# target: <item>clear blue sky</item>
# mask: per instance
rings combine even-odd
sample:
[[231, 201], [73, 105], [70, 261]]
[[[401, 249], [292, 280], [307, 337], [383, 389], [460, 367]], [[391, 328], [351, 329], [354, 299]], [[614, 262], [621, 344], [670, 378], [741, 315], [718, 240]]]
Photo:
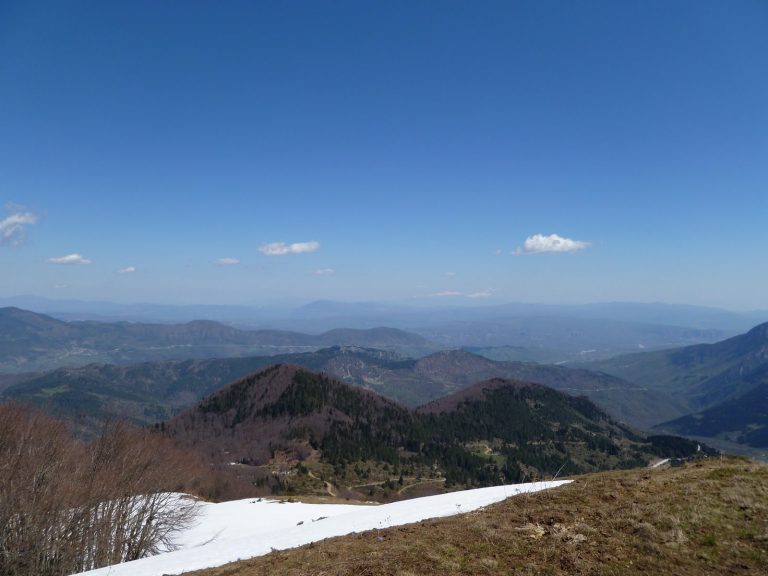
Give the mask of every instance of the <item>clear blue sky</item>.
[[586, 302], [617, 300], [682, 302], [740, 308], [768, 308], [768, 3], [763, 0], [709, 1], [384, 1], [316, 2], [88, 1], [2, 2], [0, 14], [0, 297], [20, 294], [127, 302], [256, 303], [281, 299], [384, 300]]

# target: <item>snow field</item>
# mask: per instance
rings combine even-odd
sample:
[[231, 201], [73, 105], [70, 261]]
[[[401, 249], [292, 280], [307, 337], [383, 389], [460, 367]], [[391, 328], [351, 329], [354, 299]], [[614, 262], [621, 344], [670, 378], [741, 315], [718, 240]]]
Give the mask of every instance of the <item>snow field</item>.
[[185, 572], [224, 565], [230, 562], [256, 557], [273, 551], [297, 547], [328, 538], [370, 530], [387, 528], [434, 518], [450, 516], [478, 509], [518, 494], [534, 492], [559, 486], [571, 481], [549, 481], [469, 490], [378, 505], [344, 505], [291, 503], [259, 499], [248, 499], [217, 504], [203, 502], [197, 524], [181, 533], [177, 539], [178, 550], [134, 561], [81, 573], [90, 576], [157, 576], [181, 574]]

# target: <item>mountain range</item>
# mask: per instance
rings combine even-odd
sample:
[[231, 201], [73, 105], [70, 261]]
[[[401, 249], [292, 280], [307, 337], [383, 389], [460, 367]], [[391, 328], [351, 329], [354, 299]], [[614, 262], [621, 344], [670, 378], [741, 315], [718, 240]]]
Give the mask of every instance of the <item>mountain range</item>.
[[65, 366], [79, 366], [94, 362], [105, 362], [127, 364], [151, 360], [160, 360], [261, 355], [311, 350], [334, 345], [356, 345], [396, 351], [412, 355], [421, 355], [440, 349], [422, 337], [396, 329], [380, 327], [363, 330], [351, 329], [334, 329], [318, 335], [274, 330], [243, 330], [211, 321], [199, 320], [181, 324], [149, 324], [125, 322], [66, 321], [16, 308], [1, 308], [0, 313], [0, 372], [38, 371]]
[[303, 331], [323, 331], [340, 326], [366, 328], [381, 325], [410, 329], [457, 322], [538, 317], [556, 317], [579, 318], [717, 330], [736, 334], [768, 319], [768, 310], [738, 312], [717, 308], [689, 305], [660, 303], [612, 302], [567, 305], [528, 303], [467, 302], [463, 303], [442, 299], [417, 299], [404, 302], [347, 302], [320, 300], [304, 304], [284, 302], [271, 305], [200, 305], [122, 304], [100, 301], [56, 300], [33, 296], [0, 297], [0, 306], [18, 307], [68, 320], [125, 321], [151, 323], [178, 323], [201, 319], [208, 319], [230, 324], [270, 325], [275, 328]]
[[759, 448], [768, 448], [768, 322], [757, 326], [746, 333], [717, 343], [692, 346], [676, 349], [621, 356], [602, 362], [587, 364], [589, 368], [603, 371], [628, 380], [646, 388], [668, 394], [686, 409], [688, 414], [669, 421], [659, 414], [657, 425], [661, 429], [688, 435], [722, 439]]
[[249, 373], [277, 363], [288, 363], [323, 372], [411, 407], [429, 402], [490, 378], [507, 378], [543, 384], [572, 395], [586, 395], [616, 418], [641, 428], [658, 421], [659, 414], [670, 419], [686, 413], [676, 402], [659, 391], [652, 391], [604, 373], [562, 366], [517, 362], [498, 362], [464, 351], [442, 351], [417, 359], [402, 356], [394, 352], [356, 347], [337, 346], [312, 352], [266, 356], [142, 363], [128, 366], [109, 364], [91, 364], [83, 367], [63, 368], [40, 375], [34, 375], [5, 389], [4, 397], [44, 407], [62, 416], [77, 420], [87, 429], [105, 419], [128, 418], [141, 425], [164, 420], [222, 386]]
[[[167, 419], [222, 385], [274, 363], [291, 363], [327, 373], [412, 407], [434, 400], [488, 378], [509, 378], [539, 383], [575, 395], [585, 394], [614, 417], [644, 430], [657, 425], [659, 430], [765, 448], [768, 365], [768, 324], [760, 325], [743, 334], [713, 343], [621, 355], [603, 361], [550, 365], [490, 359], [518, 358], [535, 349], [511, 346], [469, 348], [478, 354], [463, 350], [437, 351], [443, 346], [419, 335], [392, 328], [336, 329], [318, 335], [274, 330], [245, 330], [210, 321], [195, 321], [184, 324], [147, 324], [124, 322], [65, 321], [15, 308], [0, 309], [0, 395], [43, 406], [78, 421], [85, 432], [105, 418], [126, 417], [141, 425]], [[472, 329], [480, 334], [489, 326], [474, 322], [464, 337], [470, 341]], [[589, 334], [573, 329], [574, 342], [589, 342]], [[609, 322], [601, 338], [620, 340]], [[541, 337], [542, 344], [558, 346], [558, 336]], [[493, 331], [482, 337], [488, 342], [504, 339]], [[551, 316], [554, 323], [565, 329], [562, 318]], [[545, 334], [548, 324], [539, 322], [537, 330]], [[528, 339], [540, 332], [525, 329]], [[544, 355], [556, 349], [536, 348]], [[537, 318], [529, 317], [525, 321], [536, 324]]]
[[517, 481], [523, 478], [570, 474], [592, 470], [643, 465], [655, 455], [696, 452], [695, 444], [679, 438], [639, 436], [615, 421], [586, 398], [570, 396], [538, 384], [497, 378], [480, 382], [453, 394], [412, 410], [376, 394], [299, 367], [280, 364], [244, 377], [221, 389], [162, 425], [163, 431], [187, 448], [200, 450], [208, 460], [222, 464], [233, 462], [249, 466], [265, 466], [275, 461], [316, 462], [334, 467], [333, 484], [350, 475], [350, 468], [383, 462], [401, 469], [413, 467], [432, 468], [448, 485], [477, 486]]
[[[557, 305], [510, 303], [501, 304], [471, 303], [460, 305], [450, 299], [416, 300], [400, 303], [318, 301], [300, 306], [283, 304], [271, 306], [173, 306], [150, 304], [125, 305], [103, 302], [62, 301], [20, 296], [12, 298], [0, 298], [0, 303], [44, 313], [61, 320], [110, 322], [175, 323], [206, 319], [244, 330], [275, 330], [317, 334], [341, 327], [364, 329], [386, 326], [418, 334], [446, 348], [471, 347], [479, 348], [516, 347], [515, 356], [500, 357], [491, 352], [489, 358], [555, 362], [605, 359], [616, 354], [717, 341], [739, 333], [768, 318], [768, 312], [759, 311], [738, 313], [714, 308], [653, 303], [610, 303], [575, 305]], [[335, 342], [340, 343], [366, 345], [360, 342]], [[212, 349], [205, 354], [218, 355]], [[248, 353], [270, 353], [266, 350]], [[411, 349], [409, 355], [420, 354]]]

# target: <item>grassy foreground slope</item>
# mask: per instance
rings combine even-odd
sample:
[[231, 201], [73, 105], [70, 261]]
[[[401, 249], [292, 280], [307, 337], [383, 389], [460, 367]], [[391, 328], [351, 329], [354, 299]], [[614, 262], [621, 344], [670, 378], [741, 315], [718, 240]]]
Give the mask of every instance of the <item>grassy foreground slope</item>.
[[475, 575], [493, 574], [604, 575], [673, 574], [681, 576], [711, 574], [768, 574], [768, 467], [745, 459], [713, 458], [670, 469], [640, 469], [599, 473], [576, 477], [573, 483], [554, 490], [516, 497], [479, 511], [460, 516], [333, 539], [213, 569], [192, 573], [196, 576], [316, 575], [409, 576], [424, 574], [452, 574]]

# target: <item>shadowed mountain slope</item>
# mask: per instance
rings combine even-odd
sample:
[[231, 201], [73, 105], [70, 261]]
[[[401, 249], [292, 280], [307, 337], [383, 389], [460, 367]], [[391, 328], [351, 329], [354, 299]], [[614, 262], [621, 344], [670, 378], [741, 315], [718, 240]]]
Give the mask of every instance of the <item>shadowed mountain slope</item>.
[[710, 408], [658, 425], [659, 430], [683, 435], [719, 439], [761, 449], [768, 449], [768, 364], [753, 371], [744, 380], [744, 384], [751, 386], [750, 390], [738, 396], [719, 403]]
[[768, 323], [757, 326], [744, 334], [713, 344], [691, 346], [679, 349], [622, 356], [604, 362], [589, 364], [594, 368], [606, 371], [657, 391], [667, 393], [683, 406], [688, 414], [666, 421], [658, 414], [658, 429], [693, 436], [723, 440], [760, 448], [768, 448]]
[[[400, 465], [407, 462], [438, 467], [448, 485], [488, 485], [533, 475], [580, 472], [608, 468], [644, 465], [664, 444], [636, 434], [614, 421], [587, 399], [572, 397], [537, 384], [497, 379], [481, 382], [444, 399], [413, 411], [370, 392], [295, 366], [278, 365], [235, 381], [163, 425], [165, 431], [184, 445], [201, 451], [213, 462], [225, 463], [266, 464], [279, 453], [299, 461], [314, 452], [337, 471], [353, 462], [374, 461]], [[693, 450], [691, 443], [676, 438], [676, 449]]]
[[587, 366], [651, 388], [664, 391], [684, 399], [695, 407], [703, 407], [747, 391], [750, 387], [749, 379], [752, 372], [761, 370], [768, 361], [768, 322], [754, 328], [747, 333], [712, 344], [703, 344], [668, 350], [619, 356], [606, 361], [592, 363]]

